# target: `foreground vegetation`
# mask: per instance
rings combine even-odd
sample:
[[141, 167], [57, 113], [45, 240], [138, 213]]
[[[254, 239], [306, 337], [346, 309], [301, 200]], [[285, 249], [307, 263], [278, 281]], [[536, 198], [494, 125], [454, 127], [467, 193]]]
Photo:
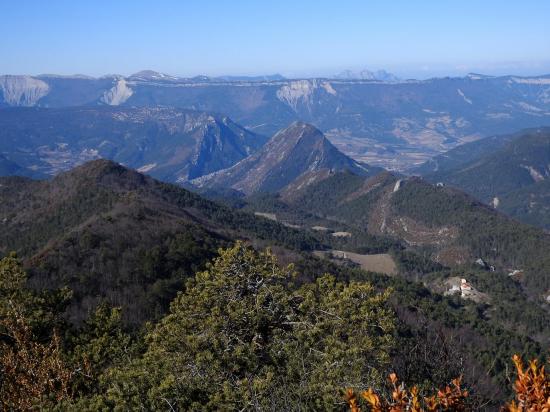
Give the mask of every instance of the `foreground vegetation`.
[[[353, 389], [348, 389], [345, 396], [351, 412], [361, 412], [361, 403], [372, 412], [400, 412], [465, 411], [473, 409], [468, 400], [469, 393], [461, 387], [461, 378], [454, 379], [450, 385], [438, 390], [432, 396], [421, 396], [417, 385], [408, 390], [403, 383], [399, 383], [396, 374], [392, 373], [389, 377], [391, 389], [391, 397], [383, 398], [371, 388], [363, 392], [359, 398]], [[513, 360], [517, 374], [517, 378], [514, 383], [515, 398], [501, 407], [501, 412], [545, 412], [550, 410], [550, 375], [546, 374], [544, 366], [539, 366], [536, 360], [532, 360], [526, 368], [519, 356], [514, 355]]]
[[[171, 303], [169, 312], [157, 322], [148, 324], [141, 331], [130, 333], [122, 326], [120, 309], [101, 304], [80, 326], [68, 324], [63, 315], [73, 295], [69, 289], [35, 292], [26, 287], [26, 274], [13, 254], [0, 261], [0, 397], [4, 410], [199, 410], [343, 410], [364, 398], [366, 410], [410, 410], [415, 403], [426, 410], [468, 410], [479, 408], [480, 402], [470, 380], [463, 389], [457, 382], [449, 389], [462, 409], [446, 409], [440, 401], [436, 409], [429, 409], [431, 388], [450, 381], [449, 375], [459, 371], [458, 362], [430, 351], [432, 369], [445, 368], [449, 374], [423, 373], [420, 358], [407, 344], [412, 339], [403, 336], [403, 327], [391, 302], [393, 291], [364, 281], [324, 275], [308, 281], [306, 271], [299, 267], [280, 267], [270, 251], [259, 253], [238, 241], [232, 248], [220, 250], [219, 256], [187, 282], [185, 287]], [[536, 373], [537, 396], [548, 393], [548, 379], [543, 370], [532, 366], [524, 372], [517, 358], [519, 383]], [[407, 366], [400, 368], [408, 382], [421, 384], [407, 392], [392, 375], [392, 386], [386, 387], [384, 376], [396, 369], [395, 357], [400, 357]], [[527, 404], [518, 395], [516, 403], [510, 403], [510, 411], [545, 410], [521, 408]], [[526, 381], [515, 385], [533, 397]], [[408, 405], [405, 409], [395, 409], [398, 399]], [[344, 397], [344, 388], [352, 388]]]

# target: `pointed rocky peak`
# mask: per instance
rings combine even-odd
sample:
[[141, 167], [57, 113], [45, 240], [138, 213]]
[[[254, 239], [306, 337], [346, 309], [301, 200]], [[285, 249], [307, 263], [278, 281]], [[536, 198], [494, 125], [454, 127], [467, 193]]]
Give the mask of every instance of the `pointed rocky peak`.
[[194, 181], [198, 186], [215, 188], [222, 187], [235, 189], [247, 194], [258, 192], [276, 192], [300, 178], [320, 170], [335, 171], [341, 171], [346, 170], [358, 175], [368, 175], [375, 170], [366, 165], [363, 165], [348, 157], [333, 146], [320, 130], [309, 124], [299, 121], [278, 132], [256, 153], [243, 160], [232, 167]]
[[306, 123], [302, 121], [295, 121], [286, 128], [280, 131], [273, 136], [273, 140], [279, 139], [284, 139], [295, 138], [293, 139], [310, 138], [323, 139], [325, 138], [322, 132], [314, 126], [310, 124]]
[[280, 154], [285, 153], [299, 145], [315, 146], [321, 144], [326, 143], [330, 144], [321, 131], [316, 128], [312, 125], [301, 121], [294, 121], [291, 125], [275, 134], [266, 145], [266, 150], [279, 152]]

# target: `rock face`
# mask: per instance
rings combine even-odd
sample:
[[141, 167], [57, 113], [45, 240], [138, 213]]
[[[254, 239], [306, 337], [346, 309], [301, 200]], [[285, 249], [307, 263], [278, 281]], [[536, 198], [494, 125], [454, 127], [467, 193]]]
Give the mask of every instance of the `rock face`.
[[0, 153], [9, 154], [9, 158], [23, 167], [51, 176], [90, 160], [102, 157], [118, 161], [169, 182], [182, 182], [229, 167], [259, 149], [266, 139], [243, 128], [226, 117], [197, 111], [169, 108], [138, 108], [98, 106], [94, 107], [58, 109], [20, 108], [0, 111]]
[[47, 83], [41, 80], [27, 76], [14, 76], [6, 75], [4, 76], [0, 76], [0, 88], [2, 91], [4, 100], [8, 105], [15, 106], [27, 106], [27, 107], [36, 105], [41, 98], [48, 94], [50, 88]]
[[333, 171], [342, 171], [346, 170], [359, 175], [366, 175], [377, 169], [359, 163], [348, 157], [336, 149], [319, 130], [308, 124], [301, 122], [294, 122], [287, 128], [276, 133], [262, 149], [228, 169], [220, 171], [193, 181], [197, 186], [215, 188], [231, 188], [247, 194], [258, 192], [275, 192], [309, 174], [323, 170]]
[[131, 97], [133, 93], [133, 91], [127, 84], [126, 80], [122, 79], [118, 79], [113, 87], [113, 88], [103, 94], [101, 101], [109, 105], [117, 106], [123, 103]]

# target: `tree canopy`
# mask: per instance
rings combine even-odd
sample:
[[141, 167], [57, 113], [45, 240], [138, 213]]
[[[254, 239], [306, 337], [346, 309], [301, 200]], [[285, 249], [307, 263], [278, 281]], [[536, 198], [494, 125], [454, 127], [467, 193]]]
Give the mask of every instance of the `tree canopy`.
[[327, 275], [320, 277], [316, 283], [296, 288], [292, 285], [293, 267], [279, 267], [273, 254], [268, 251], [259, 253], [239, 242], [233, 248], [220, 251], [220, 255], [205, 271], [198, 273], [172, 303], [170, 311], [147, 336], [147, 349], [143, 357], [130, 365], [113, 371], [113, 383], [109, 391], [110, 399], [124, 409], [142, 408], [155, 409], [170, 407], [182, 410], [206, 408], [212, 410], [295, 409], [297, 405], [307, 405], [315, 409], [331, 409], [343, 402], [339, 388], [348, 386], [363, 387], [382, 383], [382, 370], [389, 365], [389, 353], [393, 346], [394, 315], [386, 306], [387, 293], [379, 294], [367, 283], [344, 284]]

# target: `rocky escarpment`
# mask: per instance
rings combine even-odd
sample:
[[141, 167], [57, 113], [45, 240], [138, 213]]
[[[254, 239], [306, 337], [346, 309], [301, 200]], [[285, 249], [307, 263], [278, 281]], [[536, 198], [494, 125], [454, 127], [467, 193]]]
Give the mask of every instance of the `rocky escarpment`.
[[319, 91], [325, 92], [331, 95], [335, 96], [337, 93], [328, 81], [322, 81], [315, 79], [305, 79], [299, 80], [291, 81], [283, 85], [277, 90], [276, 95], [278, 99], [289, 106], [295, 111], [297, 112], [299, 104], [302, 104], [310, 110], [313, 103], [314, 94]]
[[39, 100], [48, 94], [50, 88], [46, 82], [29, 76], [18, 76], [6, 75], [4, 76], [0, 76], [0, 88], [2, 91], [4, 101], [11, 106], [25, 106], [27, 107], [36, 105]]
[[109, 105], [116, 106], [121, 104], [127, 101], [132, 95], [133, 91], [128, 85], [125, 79], [118, 79], [113, 87], [109, 90], [104, 93], [100, 100], [104, 103]]

